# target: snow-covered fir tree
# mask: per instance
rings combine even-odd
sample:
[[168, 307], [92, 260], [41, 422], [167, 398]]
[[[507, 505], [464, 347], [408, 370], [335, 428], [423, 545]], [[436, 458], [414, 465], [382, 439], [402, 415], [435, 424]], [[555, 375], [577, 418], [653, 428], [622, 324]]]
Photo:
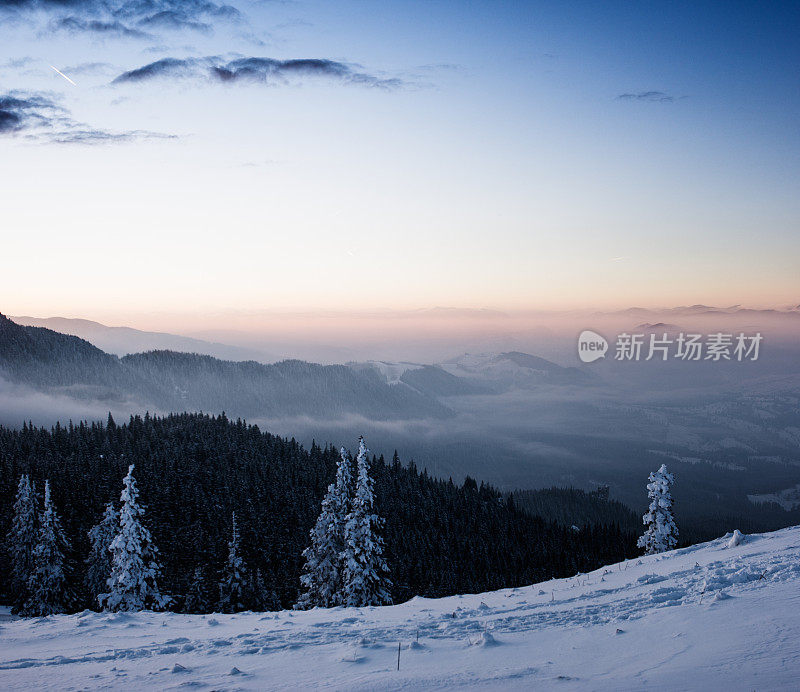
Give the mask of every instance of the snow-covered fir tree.
[[192, 580], [185, 597], [183, 611], [187, 613], [203, 613], [208, 612], [210, 605], [208, 596], [202, 567], [197, 566], [194, 571]]
[[357, 461], [357, 478], [351, 510], [345, 523], [344, 571], [342, 597], [343, 604], [347, 606], [366, 606], [392, 604], [389, 590], [391, 583], [388, 578], [388, 567], [383, 556], [383, 540], [380, 533], [385, 521], [374, 513], [373, 481], [369, 473], [368, 451], [362, 436], [360, 437]]
[[113, 562], [112, 558], [111, 545], [119, 530], [119, 514], [115, 509], [113, 503], [109, 503], [106, 507], [101, 521], [87, 532], [90, 542], [90, 552], [86, 560], [87, 569], [85, 581], [92, 603], [97, 604], [98, 597], [107, 590], [107, 583], [112, 571]]
[[25, 603], [28, 597], [28, 581], [33, 570], [33, 554], [38, 542], [35, 491], [28, 475], [24, 473], [19, 480], [11, 529], [7, 536], [7, 542], [10, 561], [11, 581], [13, 611], [17, 612]]
[[39, 519], [38, 541], [33, 553], [33, 568], [28, 581], [28, 597], [20, 613], [30, 616], [44, 616], [66, 612], [74, 601], [68, 589], [68, 578], [65, 554], [70, 546], [52, 502], [49, 481], [45, 481], [43, 510]]
[[352, 480], [351, 459], [343, 446], [340, 451], [335, 482], [329, 485], [327, 492], [322, 502], [321, 512], [314, 527], [310, 531], [311, 544], [304, 551], [305, 564], [300, 580], [304, 591], [300, 596], [295, 608], [304, 609], [315, 607], [332, 607], [342, 604], [343, 576], [344, 528], [352, 503]]
[[158, 585], [161, 568], [157, 560], [158, 551], [147, 528], [142, 523], [144, 508], [138, 502], [139, 492], [133, 474], [134, 466], [132, 463], [123, 482], [123, 490], [120, 498], [122, 503], [118, 532], [111, 544], [112, 560], [112, 571], [107, 583], [109, 591], [99, 596], [100, 605], [111, 611], [137, 611], [145, 609], [162, 610], [168, 605], [171, 599], [160, 592]]
[[224, 567], [219, 587], [220, 594], [219, 605], [220, 612], [229, 613], [239, 612], [245, 609], [244, 605], [246, 585], [245, 565], [240, 553], [240, 539], [235, 512], [232, 512], [232, 537], [228, 544], [229, 549], [228, 558]]
[[647, 487], [650, 503], [648, 512], [643, 515], [643, 522], [647, 527], [645, 533], [639, 539], [637, 545], [645, 550], [645, 554], [654, 554], [663, 552], [673, 549], [677, 544], [678, 529], [674, 520], [672, 509], [671, 487], [674, 482], [674, 476], [667, 471], [666, 465], [662, 464], [659, 470], [650, 474]]

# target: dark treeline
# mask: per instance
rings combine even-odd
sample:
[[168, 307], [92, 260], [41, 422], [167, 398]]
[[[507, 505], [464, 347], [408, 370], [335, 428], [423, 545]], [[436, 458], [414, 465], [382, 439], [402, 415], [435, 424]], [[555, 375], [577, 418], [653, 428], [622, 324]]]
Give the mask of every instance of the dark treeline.
[[[145, 521], [158, 547], [164, 568], [161, 590], [173, 596], [179, 609], [187, 592], [202, 590], [213, 603], [230, 538], [232, 512], [236, 512], [243, 558], [252, 574], [259, 570], [264, 597], [256, 607], [290, 607], [297, 599], [303, 551], [328, 484], [333, 481], [338, 453], [333, 447], [303, 448], [298, 442], [273, 436], [243, 422], [200, 414], [178, 414], [165, 417], [132, 417], [126, 425], [96, 423], [39, 428], [28, 425], [16, 430], [0, 427], [0, 523], [3, 535], [9, 530], [17, 480], [27, 472], [41, 493], [45, 478], [50, 480], [54, 501], [72, 545], [74, 591], [83, 593], [84, 560], [89, 550], [87, 531], [101, 519], [106, 502], [118, 502], [123, 477], [133, 462], [146, 513]], [[525, 512], [514, 500], [468, 478], [462, 486], [432, 478], [412, 465], [402, 465], [396, 455], [392, 461], [372, 458], [377, 512], [386, 519], [384, 534], [395, 603], [416, 595], [437, 596], [510, 587], [586, 571], [636, 554], [635, 535], [614, 524], [586, 524], [579, 531]], [[5, 596], [8, 588], [7, 558], [0, 559], [0, 588]]]
[[641, 533], [642, 529], [642, 515], [636, 513], [626, 505], [616, 500], [609, 500], [609, 486], [603, 486], [590, 492], [574, 488], [552, 488], [533, 490], [519, 490], [512, 493], [513, 498], [519, 507], [535, 515], [545, 517], [565, 526], [581, 526], [595, 523], [620, 526], [624, 530]]

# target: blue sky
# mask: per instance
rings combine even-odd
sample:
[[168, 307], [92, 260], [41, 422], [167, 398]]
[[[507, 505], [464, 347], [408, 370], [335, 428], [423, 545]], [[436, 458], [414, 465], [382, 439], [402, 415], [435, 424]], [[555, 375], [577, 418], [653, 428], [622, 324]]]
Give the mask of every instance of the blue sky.
[[0, 48], [0, 168], [3, 172], [4, 244], [0, 277], [5, 313], [98, 316], [154, 311], [195, 312], [237, 309], [356, 309], [429, 307], [561, 308], [704, 303], [768, 305], [796, 304], [800, 254], [799, 3], [234, 2], [238, 14], [206, 0], [139, 2], [81, 0], [63, 5], [19, 1], [4, 6]]

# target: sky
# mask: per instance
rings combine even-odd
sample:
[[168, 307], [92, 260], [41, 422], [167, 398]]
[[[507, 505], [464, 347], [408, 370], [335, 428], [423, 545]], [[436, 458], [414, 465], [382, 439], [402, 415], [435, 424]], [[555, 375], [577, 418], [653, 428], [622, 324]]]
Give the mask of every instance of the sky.
[[82, 317], [132, 325], [154, 314], [209, 316], [260, 310], [409, 310], [439, 306], [509, 310], [610, 308], [696, 304], [778, 306], [800, 304], [800, 41], [800, 3], [659, 3], [379, 1], [218, 3], [213, 0], [0, 0], [0, 235], [0, 312], [21, 315]]

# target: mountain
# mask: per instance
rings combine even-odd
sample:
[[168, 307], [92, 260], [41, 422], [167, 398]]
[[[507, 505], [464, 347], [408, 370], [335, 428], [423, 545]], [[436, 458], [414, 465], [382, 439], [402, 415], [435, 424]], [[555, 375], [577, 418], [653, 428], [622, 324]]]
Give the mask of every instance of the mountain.
[[167, 350], [202, 354], [230, 360], [255, 360], [261, 362], [271, 362], [278, 359], [261, 350], [240, 347], [161, 332], [142, 331], [128, 327], [110, 327], [94, 321], [59, 317], [41, 318], [22, 316], [14, 316], [10, 318], [17, 324], [24, 326], [43, 327], [61, 333], [76, 336], [89, 342], [108, 353], [120, 356], [132, 353], [156, 350]]
[[503, 389], [514, 388], [528, 388], [534, 386], [549, 384], [556, 385], [582, 385], [595, 383], [595, 377], [592, 373], [573, 367], [564, 367], [542, 358], [525, 353], [513, 351], [499, 354], [465, 354], [440, 364], [441, 368], [455, 376], [465, 378], [474, 382]]
[[800, 619], [797, 615], [800, 589], [800, 526], [772, 533], [724, 538], [667, 553], [607, 565], [591, 572], [511, 589], [433, 599], [419, 597], [400, 605], [375, 608], [341, 608], [209, 616], [154, 613], [92, 613], [23, 620], [6, 619], [0, 630], [0, 665], [7, 688], [30, 689], [75, 687], [81, 689], [314, 689], [322, 686], [350, 690], [402, 689], [411, 690], [437, 689], [610, 691], [625, 690], [794, 690], [800, 677]]
[[439, 364], [429, 365], [405, 362], [371, 361], [347, 364], [358, 372], [371, 371], [376, 373], [387, 383], [403, 383], [418, 392], [435, 398], [482, 394], [495, 394], [514, 388], [529, 388], [541, 385], [591, 385], [598, 380], [593, 374], [573, 367], [564, 367], [540, 357], [516, 351], [497, 354], [466, 354]]
[[485, 394], [494, 392], [491, 388], [466, 378], [453, 375], [438, 365], [426, 365], [403, 362], [395, 363], [383, 361], [369, 361], [362, 363], [348, 363], [348, 366], [358, 372], [373, 372], [389, 384], [403, 384], [422, 394], [436, 398], [460, 395]]
[[358, 414], [374, 420], [449, 416], [449, 410], [429, 396], [421, 394], [406, 386], [386, 384], [376, 373], [368, 371], [359, 372], [342, 365], [321, 365], [295, 360], [288, 360], [266, 366], [253, 361], [233, 362], [196, 354], [182, 354], [169, 351], [155, 351], [147, 353], [133, 354], [120, 359], [121, 364], [148, 382], [158, 382], [162, 389], [162, 408], [182, 410], [186, 408], [209, 411], [224, 411], [248, 417], [316, 416], [328, 419], [347, 414]]
[[405, 385], [389, 385], [373, 371], [356, 371], [343, 365], [325, 366], [299, 361], [287, 361], [266, 365], [254, 361], [232, 362], [198, 354], [155, 351], [119, 357], [105, 353], [85, 340], [44, 328], [21, 326], [0, 314], [0, 375], [7, 380], [44, 392], [111, 402], [133, 401], [140, 409], [225, 411], [234, 416], [253, 417], [318, 416], [328, 419], [354, 413], [374, 420], [436, 418], [450, 416], [450, 411], [433, 398]]

